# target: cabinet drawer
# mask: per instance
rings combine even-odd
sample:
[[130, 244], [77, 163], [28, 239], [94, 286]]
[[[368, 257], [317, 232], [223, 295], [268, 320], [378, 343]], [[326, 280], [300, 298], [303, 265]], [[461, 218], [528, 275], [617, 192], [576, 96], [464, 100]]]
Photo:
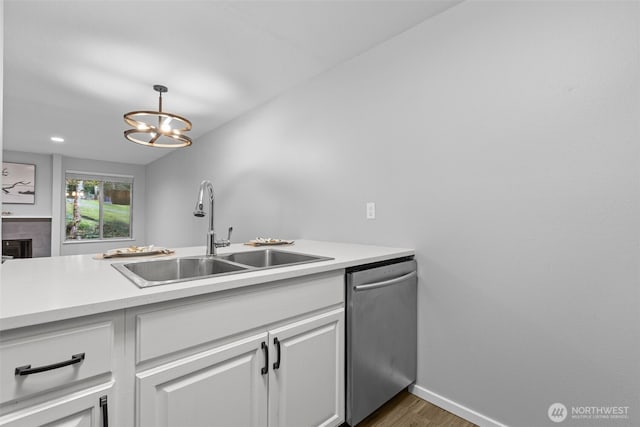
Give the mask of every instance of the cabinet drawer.
[[140, 362], [220, 339], [238, 333], [339, 304], [344, 303], [344, 271], [339, 271], [286, 280], [250, 289], [242, 293], [136, 314], [136, 362]]
[[[0, 427], [32, 427], [36, 426], [57, 427], [108, 427], [109, 414], [114, 412], [109, 406], [114, 399], [113, 387], [113, 380], [107, 384], [86, 389], [76, 392], [33, 406], [0, 417]], [[103, 423], [106, 415], [107, 423]]]
[[[12, 400], [23, 399], [31, 395], [51, 390], [112, 371], [112, 351], [114, 332], [114, 325], [110, 321], [74, 328], [24, 337], [4, 342], [0, 346], [0, 405]], [[26, 375], [19, 375], [17, 368], [27, 372]], [[71, 364], [74, 355], [80, 360], [76, 363]], [[43, 372], [27, 373], [31, 370], [37, 371], [41, 367]], [[83, 354], [83, 358], [77, 356]]]

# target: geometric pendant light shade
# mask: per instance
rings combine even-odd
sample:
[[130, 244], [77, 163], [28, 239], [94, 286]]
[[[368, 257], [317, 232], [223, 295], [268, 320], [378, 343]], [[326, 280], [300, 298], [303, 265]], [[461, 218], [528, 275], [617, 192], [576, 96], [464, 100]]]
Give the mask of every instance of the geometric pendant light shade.
[[191, 130], [192, 126], [191, 122], [185, 118], [174, 114], [162, 111], [162, 94], [168, 91], [167, 87], [160, 85], [154, 85], [153, 89], [159, 93], [159, 106], [158, 111], [134, 111], [124, 114], [124, 121], [133, 128], [124, 131], [125, 138], [136, 143], [152, 147], [176, 148], [190, 146], [193, 141], [183, 133]]

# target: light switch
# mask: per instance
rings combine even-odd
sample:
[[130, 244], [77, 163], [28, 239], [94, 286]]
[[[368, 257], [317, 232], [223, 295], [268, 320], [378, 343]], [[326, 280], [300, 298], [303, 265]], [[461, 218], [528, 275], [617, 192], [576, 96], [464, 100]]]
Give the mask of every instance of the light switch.
[[375, 219], [376, 214], [375, 213], [375, 202], [367, 202], [366, 205], [366, 218], [369, 219]]

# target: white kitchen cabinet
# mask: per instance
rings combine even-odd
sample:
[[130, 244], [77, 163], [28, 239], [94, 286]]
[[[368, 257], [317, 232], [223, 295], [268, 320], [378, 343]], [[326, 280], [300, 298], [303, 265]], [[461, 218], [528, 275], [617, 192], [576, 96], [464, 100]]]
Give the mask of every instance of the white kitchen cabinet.
[[[55, 257], [37, 262], [19, 262], [3, 265], [0, 306], [0, 426], [37, 425], [71, 426], [100, 425], [100, 407], [96, 407], [96, 398], [107, 395], [109, 424], [125, 427], [155, 425], [141, 422], [149, 408], [155, 407], [163, 423], [186, 427], [184, 422], [171, 420], [169, 410], [178, 415], [191, 401], [206, 408], [187, 412], [204, 418], [176, 417], [199, 422], [214, 412], [220, 423], [249, 425], [245, 420], [256, 419], [255, 425], [291, 426], [339, 424], [343, 418], [343, 350], [342, 313], [334, 323], [330, 313], [345, 310], [344, 268], [394, 257], [412, 255], [414, 251], [319, 242], [296, 241], [299, 252], [332, 254], [336, 260], [320, 264], [299, 265], [140, 290], [116, 272], [107, 261], [95, 261], [92, 256]], [[86, 357], [80, 362], [24, 378], [15, 375], [15, 368], [25, 366], [40, 367], [72, 360], [83, 352]], [[257, 396], [260, 382], [266, 386], [266, 405], [251, 404], [251, 398], [237, 399], [238, 395]], [[201, 255], [201, 248], [181, 248], [176, 257]], [[273, 370], [277, 356], [275, 338], [280, 342], [280, 368]], [[267, 375], [261, 375], [267, 356], [261, 346], [264, 340], [269, 356]], [[207, 396], [206, 404], [190, 396]], [[228, 409], [235, 412], [234, 416], [220, 416]], [[332, 347], [332, 338], [340, 342]]]
[[344, 346], [343, 341], [344, 309], [340, 308], [274, 329], [268, 333], [262, 333], [139, 373], [136, 377], [138, 393], [138, 426], [179, 427], [180, 426], [240, 426], [244, 427], [277, 426], [338, 426], [344, 418]]
[[344, 275], [341, 271], [270, 283], [237, 293], [216, 295], [132, 310], [127, 317], [134, 338], [128, 344], [136, 353], [134, 370], [136, 379], [136, 426], [143, 427], [219, 426], [223, 427], [334, 426], [344, 422]]
[[[6, 403], [11, 401], [27, 399], [31, 396], [101, 375], [108, 375], [112, 372], [113, 321], [108, 320], [79, 325], [61, 325], [60, 329], [48, 333], [37, 330], [33, 333], [10, 340], [3, 341], [0, 345], [0, 358], [3, 368], [0, 372], [0, 403]], [[23, 375], [17, 374], [18, 369], [24, 371]], [[29, 374], [28, 370], [41, 371]]]
[[124, 334], [124, 312], [117, 312], [5, 331], [0, 332], [0, 426], [86, 426], [105, 427], [110, 419], [112, 425], [116, 425], [119, 415], [116, 411], [116, 389], [118, 385], [116, 378], [123, 360]]
[[344, 419], [344, 309], [341, 308], [269, 331], [270, 353], [274, 362], [270, 365], [269, 383], [269, 427], [322, 426], [333, 426], [340, 425]]
[[233, 426], [256, 427], [267, 426], [267, 392], [268, 376], [261, 371], [266, 362], [261, 344], [266, 345], [267, 333], [262, 333], [225, 345], [140, 373], [136, 377], [138, 393], [138, 425], [160, 427], [177, 426]]
[[94, 387], [77, 392], [67, 394], [61, 397], [0, 417], [0, 426], [7, 427], [32, 427], [37, 426], [58, 427], [109, 427], [109, 419], [113, 420], [113, 411], [109, 406], [114, 400], [113, 381], [105, 385]]

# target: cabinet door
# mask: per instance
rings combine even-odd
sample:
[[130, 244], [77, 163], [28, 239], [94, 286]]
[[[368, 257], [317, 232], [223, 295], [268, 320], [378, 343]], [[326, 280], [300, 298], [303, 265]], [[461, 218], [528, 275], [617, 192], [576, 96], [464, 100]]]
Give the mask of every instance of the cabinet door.
[[141, 427], [176, 427], [223, 426], [264, 427], [267, 422], [267, 399], [268, 375], [261, 373], [266, 363], [265, 356], [266, 349], [262, 349], [261, 344], [267, 340], [267, 334], [263, 333], [172, 362], [137, 374], [136, 378], [137, 394], [137, 425]]
[[58, 427], [108, 427], [108, 420], [114, 416], [113, 405], [113, 381], [107, 385], [95, 387], [52, 400], [48, 402], [0, 417], [0, 426], [7, 427], [31, 427], [35, 426]]
[[284, 426], [292, 427], [335, 426], [340, 425], [344, 420], [344, 309], [340, 309], [316, 316], [270, 331], [269, 336], [270, 353], [269, 396], [269, 427]]

